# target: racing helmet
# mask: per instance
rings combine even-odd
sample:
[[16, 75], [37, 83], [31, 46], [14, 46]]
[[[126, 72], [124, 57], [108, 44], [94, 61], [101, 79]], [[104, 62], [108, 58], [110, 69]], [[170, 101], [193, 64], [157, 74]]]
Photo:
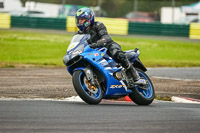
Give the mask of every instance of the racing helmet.
[[[94, 15], [95, 17], [93, 10], [89, 8], [83, 8], [79, 9], [76, 13], [76, 26], [81, 30], [79, 31], [84, 31], [87, 27], [94, 23]], [[79, 23], [79, 21], [80, 19], [84, 20], [84, 19], [86, 20], [82, 23]]]

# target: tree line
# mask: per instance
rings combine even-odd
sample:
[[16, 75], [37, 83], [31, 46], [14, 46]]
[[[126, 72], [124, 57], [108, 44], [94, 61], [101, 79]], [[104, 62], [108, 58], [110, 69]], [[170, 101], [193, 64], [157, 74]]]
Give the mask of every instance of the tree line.
[[24, 6], [26, 1], [31, 1], [47, 3], [62, 4], [78, 5], [89, 6], [96, 6], [100, 5], [101, 9], [102, 9], [107, 13], [108, 17], [123, 17], [129, 12], [134, 11], [145, 12], [154, 13], [158, 13], [160, 12], [160, 8], [165, 6], [166, 7], [172, 6], [179, 7], [185, 5], [187, 5], [199, 2], [199, 0], [21, 0]]

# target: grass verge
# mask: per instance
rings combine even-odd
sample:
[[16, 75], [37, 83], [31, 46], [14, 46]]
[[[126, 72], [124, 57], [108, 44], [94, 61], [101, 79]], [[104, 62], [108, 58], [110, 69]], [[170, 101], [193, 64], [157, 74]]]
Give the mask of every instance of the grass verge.
[[[34, 66], [64, 66], [62, 60], [62, 59], [66, 52], [67, 47], [70, 42], [72, 38], [73, 34], [67, 34], [45, 33], [32, 32], [9, 30], [0, 30], [0, 67], [15, 67], [17, 63], [21, 65], [26, 64], [30, 64]], [[112, 36], [113, 40], [121, 45], [123, 50], [128, 50], [136, 48], [139, 48], [141, 53], [140, 58], [146, 67], [191, 67], [200, 66], [200, 42], [190, 42], [167, 40], [162, 40], [150, 39], [138, 38], [127, 36]]]

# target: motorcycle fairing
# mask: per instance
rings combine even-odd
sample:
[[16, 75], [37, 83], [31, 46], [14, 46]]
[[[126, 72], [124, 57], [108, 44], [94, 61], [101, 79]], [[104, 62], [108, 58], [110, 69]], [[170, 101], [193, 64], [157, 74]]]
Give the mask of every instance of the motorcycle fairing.
[[[84, 70], [86, 66], [84, 66], [85, 61], [86, 61], [98, 70], [99, 70], [102, 75], [104, 76], [105, 80], [105, 85], [106, 91], [104, 95], [104, 97], [108, 97], [114, 95], [126, 95], [133, 92], [131, 90], [127, 89], [127, 83], [124, 78], [120, 81], [119, 81], [113, 77], [113, 73], [117, 71], [117, 72], [121, 73], [121, 68], [123, 67], [118, 67], [119, 65], [110, 57], [106, 54], [107, 49], [105, 48], [101, 48], [95, 49], [95, 50], [89, 47], [87, 41], [90, 37], [89, 35], [75, 35], [70, 43], [69, 47], [68, 47], [66, 55], [63, 57], [65, 57], [67, 61], [65, 64], [67, 67], [68, 72], [72, 75], [75, 70]], [[129, 61], [134, 62], [139, 54], [135, 52], [131, 51], [127, 51], [126, 54], [129, 60]], [[73, 59], [77, 59], [71, 64], [73, 65], [68, 65], [69, 62], [75, 60]], [[79, 53], [78, 54], [76, 53], [79, 49], [83, 51]], [[74, 52], [76, 56], [73, 56]]]
[[[106, 54], [106, 50], [103, 49], [103, 51], [101, 48], [95, 51], [88, 46], [86, 46], [84, 52], [80, 54], [84, 59], [84, 60], [88, 61], [91, 65], [101, 72], [105, 78], [106, 84], [105, 88], [106, 87], [107, 88], [105, 94], [106, 95], [127, 95], [127, 93], [131, 93], [132, 91], [127, 89], [125, 80], [118, 81], [118, 80], [113, 77], [113, 73], [116, 71], [117, 71], [121, 72], [121, 68], [122, 67], [118, 68], [116, 66], [117, 63], [110, 57], [108, 59], [108, 55]], [[90, 52], [93, 51], [92, 53]]]

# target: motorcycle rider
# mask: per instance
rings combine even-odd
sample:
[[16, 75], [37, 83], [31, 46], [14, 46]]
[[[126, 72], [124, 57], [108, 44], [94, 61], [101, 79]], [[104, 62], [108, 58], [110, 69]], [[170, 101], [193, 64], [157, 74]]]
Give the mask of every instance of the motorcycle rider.
[[140, 79], [140, 77], [136, 70], [128, 60], [126, 56], [122, 50], [121, 51], [121, 46], [112, 40], [110, 36], [109, 36], [106, 28], [104, 24], [100, 22], [95, 22], [94, 19], [95, 16], [93, 11], [89, 8], [82, 8], [78, 10], [75, 17], [76, 21], [76, 25], [79, 29], [80, 30], [76, 33], [79, 34], [90, 34], [91, 38], [88, 41], [89, 46], [92, 48], [104, 47], [107, 48], [107, 54], [115, 60], [116, 62], [121, 64], [123, 68], [127, 69], [126, 70], [126, 73], [128, 77], [129, 82], [129, 86], [131, 89], [134, 85], [135, 84], [146, 84], [146, 82], [144, 79]]

